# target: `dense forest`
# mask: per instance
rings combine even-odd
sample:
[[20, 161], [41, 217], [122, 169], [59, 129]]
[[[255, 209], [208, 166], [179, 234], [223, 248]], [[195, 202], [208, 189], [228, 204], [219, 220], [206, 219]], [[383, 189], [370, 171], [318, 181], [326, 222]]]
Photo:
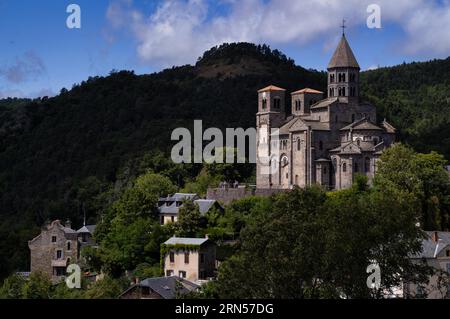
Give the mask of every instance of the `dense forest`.
[[[147, 75], [136, 75], [131, 71], [112, 71], [107, 77], [92, 77], [68, 90], [63, 88], [58, 96], [31, 100], [9, 99], [0, 101], [0, 243], [0, 279], [14, 270], [25, 270], [29, 267], [27, 242], [39, 232], [39, 227], [48, 219], [71, 219], [75, 225], [80, 225], [85, 210], [90, 222], [96, 222], [99, 215], [139, 175], [149, 169], [165, 175], [178, 187], [186, 187], [201, 177], [202, 165], [171, 165], [165, 159], [173, 143], [169, 138], [173, 128], [180, 127], [191, 127], [194, 119], [202, 119], [204, 127], [252, 127], [255, 121], [257, 90], [269, 84], [281, 86], [289, 91], [309, 87], [326, 90], [326, 73], [302, 68], [277, 50], [246, 43], [220, 45], [206, 52], [194, 66], [186, 65]], [[450, 158], [450, 96], [450, 59], [408, 64], [362, 73], [362, 92], [365, 98], [376, 104], [380, 118], [384, 117], [399, 129], [399, 137], [418, 151], [436, 150]], [[239, 177], [251, 180], [252, 170], [245, 169]]]

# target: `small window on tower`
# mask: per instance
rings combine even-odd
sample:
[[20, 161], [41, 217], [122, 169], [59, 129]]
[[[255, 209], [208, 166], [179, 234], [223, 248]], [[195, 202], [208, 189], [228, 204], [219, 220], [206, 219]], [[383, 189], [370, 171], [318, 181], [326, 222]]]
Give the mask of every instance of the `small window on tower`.
[[346, 163], [343, 163], [342, 170], [344, 172], [348, 171], [347, 170], [347, 166]]
[[267, 101], [268, 100], [264, 99], [262, 101], [262, 108], [263, 110], [267, 108]]

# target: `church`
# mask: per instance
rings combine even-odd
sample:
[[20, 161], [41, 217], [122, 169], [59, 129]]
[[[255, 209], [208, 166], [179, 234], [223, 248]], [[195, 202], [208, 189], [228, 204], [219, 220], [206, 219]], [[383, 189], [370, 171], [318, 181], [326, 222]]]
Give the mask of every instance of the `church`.
[[[351, 187], [356, 175], [361, 174], [366, 175], [371, 183], [377, 168], [377, 162], [384, 149], [390, 146], [395, 140], [395, 128], [385, 120], [378, 122], [375, 106], [361, 100], [359, 88], [360, 68], [344, 33], [327, 67], [328, 84], [326, 93], [310, 88], [306, 88], [290, 93], [290, 101], [285, 89], [272, 85], [266, 87], [258, 91], [258, 111], [256, 115], [257, 135], [257, 168], [256, 183], [257, 189], [289, 189], [296, 185], [300, 187], [316, 184], [322, 185], [328, 189], [345, 189]], [[291, 115], [287, 116], [285, 108], [286, 102], [290, 102]]]

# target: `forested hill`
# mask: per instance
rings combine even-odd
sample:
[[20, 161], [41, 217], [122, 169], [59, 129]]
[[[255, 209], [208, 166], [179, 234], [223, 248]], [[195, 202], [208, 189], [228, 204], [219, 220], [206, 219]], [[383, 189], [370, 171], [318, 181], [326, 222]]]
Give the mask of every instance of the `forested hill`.
[[[267, 47], [245, 43], [221, 45], [204, 53], [195, 66], [174, 67], [155, 74], [138, 76], [128, 71], [112, 72], [109, 76], [90, 78], [69, 90], [63, 89], [57, 97], [31, 100], [11, 99], [0, 101], [0, 223], [0, 277], [15, 269], [27, 269], [27, 243], [46, 219], [71, 218], [76, 226], [81, 222], [81, 206], [85, 207], [89, 216], [94, 219], [97, 212], [108, 199], [100, 196], [113, 187], [119, 187], [116, 181], [133, 174], [133, 160], [142, 158], [148, 153], [157, 149], [167, 152], [173, 144], [170, 140], [171, 130], [177, 127], [191, 127], [194, 119], [202, 119], [205, 127], [249, 127], [255, 125], [257, 90], [269, 84], [280, 86], [290, 91], [306, 87], [326, 90], [326, 73], [301, 68], [280, 52]], [[377, 105], [381, 117], [385, 117], [400, 129], [401, 136], [420, 151], [432, 148], [442, 152], [450, 159], [450, 116], [449, 97], [450, 59], [446, 60], [404, 65], [363, 73], [363, 93]], [[199, 172], [194, 169], [176, 173], [176, 183], [181, 184]]]
[[413, 146], [416, 150], [424, 152], [435, 150], [443, 154], [450, 161], [450, 57], [444, 60], [437, 60], [421, 63], [404, 64], [388, 68], [381, 68], [373, 71], [363, 72], [362, 77], [362, 91], [365, 97], [376, 105], [378, 113], [393, 123], [399, 130], [400, 138]]

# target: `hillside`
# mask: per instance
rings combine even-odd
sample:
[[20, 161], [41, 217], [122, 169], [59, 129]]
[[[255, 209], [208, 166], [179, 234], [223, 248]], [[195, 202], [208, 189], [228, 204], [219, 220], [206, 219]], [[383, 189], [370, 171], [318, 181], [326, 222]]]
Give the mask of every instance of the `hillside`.
[[[137, 161], [147, 154], [158, 149], [167, 153], [173, 144], [170, 140], [171, 130], [177, 127], [191, 127], [194, 119], [202, 119], [204, 127], [249, 127], [254, 125], [256, 108], [257, 90], [269, 84], [285, 87], [288, 91], [309, 87], [326, 90], [326, 73], [303, 69], [278, 51], [246, 43], [223, 45], [207, 51], [194, 66], [180, 66], [154, 74], [138, 76], [129, 71], [115, 72], [106, 77], [90, 78], [69, 90], [63, 89], [57, 97], [32, 100], [0, 100], [0, 242], [0, 277], [15, 269], [27, 269], [28, 261], [27, 241], [33, 237], [46, 219], [69, 218], [77, 225], [81, 223], [82, 207], [86, 208], [88, 216], [94, 221], [97, 213], [108, 201], [108, 191], [120, 188], [121, 180], [134, 175]], [[450, 157], [450, 109], [448, 93], [450, 88], [450, 59], [397, 66], [363, 73], [362, 80], [363, 94], [377, 105], [381, 117], [385, 117], [400, 129], [400, 137], [420, 151], [435, 149]], [[188, 167], [172, 174], [180, 186], [198, 173], [198, 167]]]

